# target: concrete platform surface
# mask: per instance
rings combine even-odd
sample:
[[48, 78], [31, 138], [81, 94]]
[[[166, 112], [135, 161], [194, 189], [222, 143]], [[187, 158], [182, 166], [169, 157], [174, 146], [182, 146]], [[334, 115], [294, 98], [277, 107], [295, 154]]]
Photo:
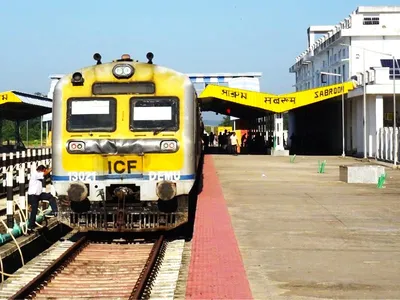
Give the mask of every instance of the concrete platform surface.
[[[224, 194], [254, 299], [400, 299], [400, 171], [386, 168], [387, 180], [384, 189], [378, 189], [376, 185], [350, 184], [339, 181], [339, 164], [361, 164], [354, 159], [334, 157], [297, 157], [294, 163], [290, 163], [288, 157], [214, 155], [213, 158]], [[324, 174], [318, 174], [318, 161], [327, 160]]]

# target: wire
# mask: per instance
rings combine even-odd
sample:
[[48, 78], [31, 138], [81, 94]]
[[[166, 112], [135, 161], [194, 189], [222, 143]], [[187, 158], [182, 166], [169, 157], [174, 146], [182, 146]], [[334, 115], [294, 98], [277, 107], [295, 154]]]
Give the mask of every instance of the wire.
[[[27, 234], [27, 229], [26, 222], [24, 221], [20, 221], [20, 227], [22, 231], [22, 232], [24, 235]], [[18, 211], [19, 217], [20, 215], [20, 220], [22, 220], [23, 219], [20, 211]]]
[[[23, 210], [20, 206], [18, 202], [14, 199], [14, 203], [18, 206], [19, 210], [18, 211], [20, 218], [21, 222], [19, 223], [23, 222], [26, 226], [20, 226], [24, 235], [26, 235], [27, 234], [27, 214], [26, 216]], [[15, 205], [14, 207], [14, 212], [15, 210]], [[22, 220], [23, 218], [23, 221]]]
[[4, 271], [3, 266], [3, 261], [1, 255], [0, 256], [0, 261], [1, 271], [2, 285], [4, 281], [4, 277], [5, 273], [2, 271]]
[[17, 241], [12, 232], [12, 229], [8, 228], [8, 226], [6, 224], [3, 220], [4, 219], [0, 219], [0, 220], [3, 224], [7, 230], [10, 234], [16, 245], [19, 251], [21, 258], [22, 266], [26, 265], [25, 264], [22, 252], [20, 247]]
[[7, 272], [0, 271], [1, 275], [2, 273], [2, 279], [3, 277], [3, 276], [12, 277], [20, 277], [18, 275], [6, 273]]
[[1, 272], [0, 270], [1, 278], [1, 286], [3, 286], [4, 282], [4, 276], [10, 277], [14, 277], [15, 278], [20, 276], [13, 274], [11, 274], [4, 272], [3, 265], [3, 261], [1, 255], [0, 256], [0, 262]]

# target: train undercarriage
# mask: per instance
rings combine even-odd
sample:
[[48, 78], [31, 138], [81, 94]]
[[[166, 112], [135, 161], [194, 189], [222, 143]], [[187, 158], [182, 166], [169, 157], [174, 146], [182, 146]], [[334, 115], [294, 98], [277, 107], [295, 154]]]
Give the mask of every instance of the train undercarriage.
[[73, 202], [67, 197], [59, 197], [59, 212], [57, 217], [59, 221], [73, 229], [81, 231], [130, 232], [148, 232], [155, 231], [170, 230], [184, 224], [188, 221], [189, 195], [180, 195], [170, 200], [146, 201], [140, 201], [134, 188], [126, 186], [119, 186], [107, 191], [103, 201], [90, 201], [86, 198], [82, 200], [77, 198]]

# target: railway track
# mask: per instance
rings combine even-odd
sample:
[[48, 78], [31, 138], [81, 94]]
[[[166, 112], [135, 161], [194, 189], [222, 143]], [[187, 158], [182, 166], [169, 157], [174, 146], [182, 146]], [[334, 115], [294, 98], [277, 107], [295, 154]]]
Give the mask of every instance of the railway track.
[[[83, 237], [76, 242], [64, 241], [32, 266], [27, 269], [21, 276], [5, 282], [4, 286], [0, 289], [0, 298], [19, 299], [46, 299], [69, 298], [102, 299], [149, 299], [153, 284], [160, 286], [156, 279], [158, 272], [164, 270], [171, 278], [171, 272], [179, 273], [181, 260], [176, 255], [171, 259], [171, 254], [167, 255], [167, 262], [161, 267], [168, 243], [161, 237], [153, 243], [137, 242], [122, 242], [118, 241], [108, 242], [92, 242]], [[170, 288], [172, 283], [167, 281], [165, 285]], [[26, 282], [30, 274], [32, 278], [29, 282]]]

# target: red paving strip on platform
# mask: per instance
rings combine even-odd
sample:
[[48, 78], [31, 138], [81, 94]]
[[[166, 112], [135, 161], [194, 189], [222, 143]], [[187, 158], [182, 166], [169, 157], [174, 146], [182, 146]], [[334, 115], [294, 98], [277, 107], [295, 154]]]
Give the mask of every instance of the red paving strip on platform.
[[191, 259], [189, 270], [186, 294], [186, 299], [252, 299], [252, 295], [239, 249], [221, 187], [216, 171], [212, 157], [208, 155], [205, 158], [203, 172], [204, 176], [203, 183], [203, 189], [201, 193], [198, 197], [197, 204], [196, 217], [194, 227], [194, 235], [192, 240]]

